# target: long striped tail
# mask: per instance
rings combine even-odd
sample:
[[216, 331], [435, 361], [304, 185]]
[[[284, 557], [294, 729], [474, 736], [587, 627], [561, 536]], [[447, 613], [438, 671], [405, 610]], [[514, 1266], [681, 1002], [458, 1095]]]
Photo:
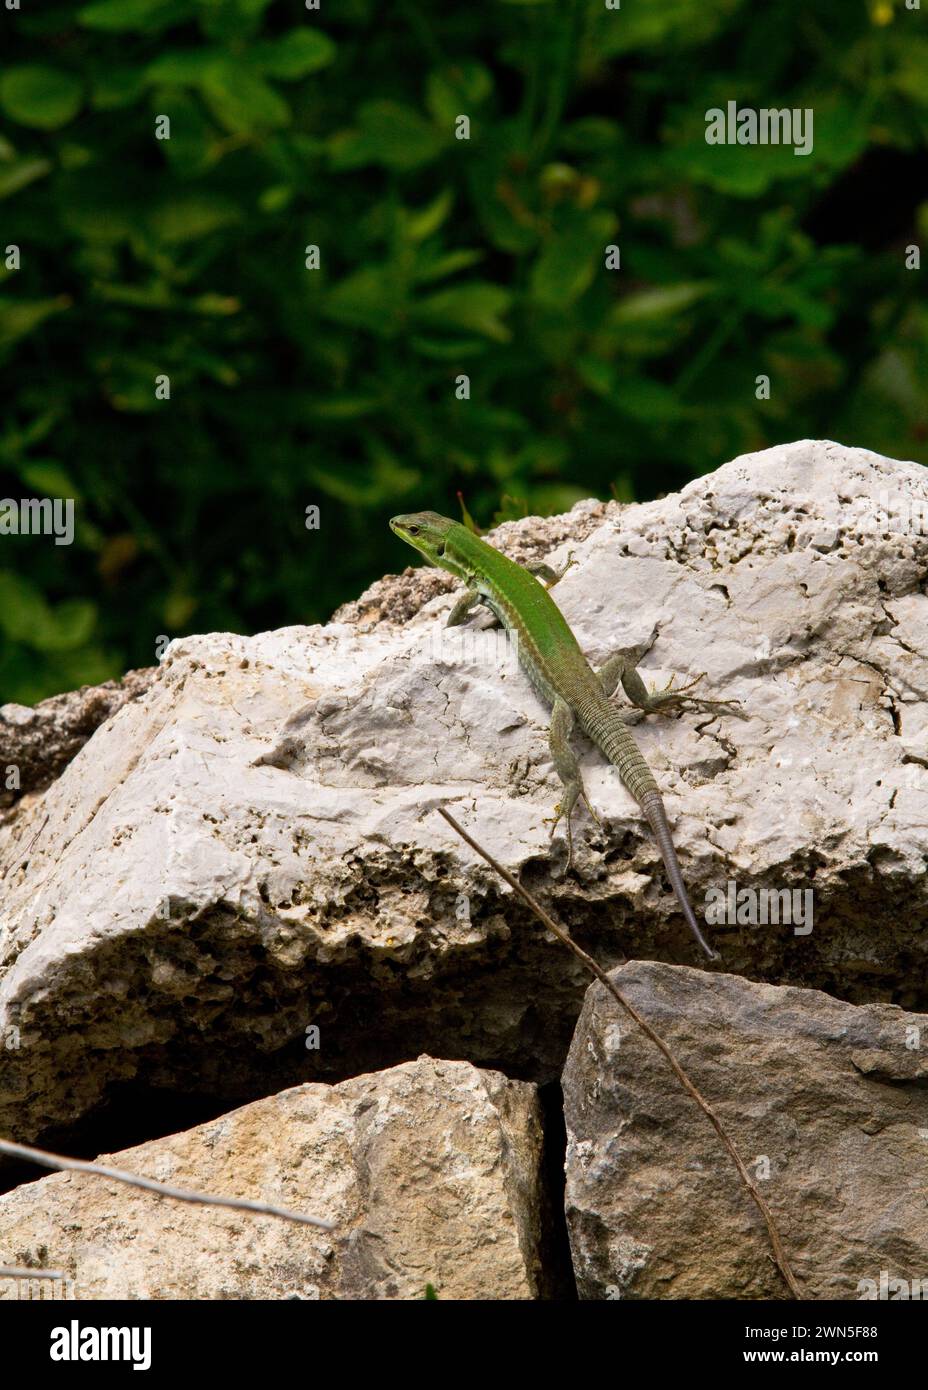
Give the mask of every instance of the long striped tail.
[[641, 802], [641, 807], [650, 825], [661, 853], [671, 884], [689, 927], [697, 942], [710, 960], [718, 960], [720, 956], [707, 941], [701, 930], [689, 901], [679, 865], [661, 797], [658, 792], [647, 792]]

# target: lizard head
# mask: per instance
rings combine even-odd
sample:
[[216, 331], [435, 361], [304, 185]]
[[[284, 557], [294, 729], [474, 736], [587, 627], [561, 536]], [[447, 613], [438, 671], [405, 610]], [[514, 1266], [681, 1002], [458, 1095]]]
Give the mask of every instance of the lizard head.
[[395, 534], [421, 553], [429, 564], [449, 571], [461, 577], [464, 572], [453, 552], [453, 548], [448, 543], [459, 524], [430, 510], [416, 513], [404, 514], [391, 518], [389, 525]]

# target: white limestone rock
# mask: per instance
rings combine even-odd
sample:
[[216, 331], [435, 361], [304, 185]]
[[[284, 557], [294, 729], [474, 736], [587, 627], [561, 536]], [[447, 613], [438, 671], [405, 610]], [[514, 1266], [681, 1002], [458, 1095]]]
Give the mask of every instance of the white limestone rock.
[[[328, 625], [241, 636], [210, 633], [173, 642], [153, 684], [102, 724], [45, 793], [25, 799], [0, 832], [0, 1131], [27, 1140], [86, 1116], [118, 1081], [246, 1098], [306, 1080], [335, 1079], [431, 1051], [545, 1080], [558, 1074], [587, 981], [435, 811], [445, 803], [497, 858], [524, 878], [607, 965], [627, 955], [696, 959], [646, 825], [612, 769], [582, 743], [581, 765], [604, 830], [577, 813], [574, 872], [565, 878], [562, 831], [551, 846], [545, 821], [560, 793], [547, 747], [548, 714], [521, 673], [504, 667], [467, 630], [442, 631], [455, 584], [431, 571], [380, 581]], [[705, 695], [742, 701], [744, 718], [693, 712], [640, 722], [634, 732], [660, 783], [697, 913], [711, 888], [814, 889], [812, 932], [781, 924], [710, 926], [726, 970], [827, 989], [848, 999], [926, 1006], [928, 791], [926, 535], [880, 519], [881, 493], [927, 505], [926, 469], [837, 444], [805, 441], [737, 459], [672, 496], [640, 506], [584, 502], [564, 517], [508, 523], [492, 538], [516, 558], [578, 559], [554, 593], [593, 664], [660, 629], [642, 667], [654, 682], [706, 672]], [[303, 1047], [308, 1026], [321, 1027], [319, 1051]]]

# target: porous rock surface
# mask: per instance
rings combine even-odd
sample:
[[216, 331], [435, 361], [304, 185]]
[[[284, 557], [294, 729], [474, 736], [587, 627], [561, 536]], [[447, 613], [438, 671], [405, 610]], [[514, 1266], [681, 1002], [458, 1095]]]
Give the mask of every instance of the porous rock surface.
[[[0, 1131], [26, 1141], [92, 1112], [117, 1081], [243, 1099], [306, 1080], [337, 1079], [430, 1052], [544, 1081], [558, 1075], [587, 982], [580, 970], [434, 811], [446, 803], [490, 851], [534, 888], [606, 966], [630, 955], [696, 960], [645, 823], [612, 769], [582, 743], [581, 766], [603, 829], [577, 813], [574, 870], [565, 876], [562, 830], [551, 846], [545, 821], [559, 795], [547, 745], [548, 712], [504, 655], [466, 629], [442, 630], [456, 587], [447, 576], [412, 572], [380, 582], [327, 625], [240, 636], [212, 633], [174, 641], [152, 683], [99, 727], [45, 792], [27, 798], [0, 830]], [[710, 887], [814, 888], [814, 929], [724, 923], [710, 928], [728, 971], [824, 988], [847, 999], [926, 1006], [928, 817], [928, 598], [928, 538], [880, 509], [882, 497], [928, 503], [925, 469], [831, 443], [805, 441], [737, 459], [674, 495], [645, 505], [581, 503], [564, 517], [509, 523], [489, 538], [519, 560], [576, 558], [554, 594], [593, 664], [659, 630], [642, 666], [650, 682], [705, 673], [704, 694], [741, 702], [743, 716], [692, 711], [638, 723], [634, 732], [662, 787], [685, 875], [698, 912]], [[308, 1025], [322, 1030], [317, 1053], [302, 1046]]]

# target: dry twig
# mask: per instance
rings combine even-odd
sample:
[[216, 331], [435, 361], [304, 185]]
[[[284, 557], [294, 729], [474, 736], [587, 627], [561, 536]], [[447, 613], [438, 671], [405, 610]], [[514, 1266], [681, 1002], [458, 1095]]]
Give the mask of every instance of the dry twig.
[[741, 1180], [760, 1212], [766, 1225], [776, 1263], [793, 1297], [802, 1301], [804, 1297], [790, 1266], [773, 1214], [751, 1177], [734, 1143], [725, 1130], [716, 1114], [676, 1059], [668, 1045], [617, 988], [608, 975], [550, 916], [515, 878], [469, 835], [444, 808], [438, 807], [439, 812], [465, 842], [491, 866], [527, 904], [547, 929], [551, 932], [579, 958], [587, 969], [609, 992], [664, 1055], [681, 1084], [711, 1122], [733, 1161]]
[[0, 1139], [0, 1153], [26, 1160], [51, 1169], [86, 1173], [113, 1180], [180, 1201], [249, 1211], [328, 1230], [334, 1229], [333, 1223], [308, 1215], [250, 1199], [208, 1194], [170, 1186], [123, 1170], [54, 1154], [35, 1148]]

